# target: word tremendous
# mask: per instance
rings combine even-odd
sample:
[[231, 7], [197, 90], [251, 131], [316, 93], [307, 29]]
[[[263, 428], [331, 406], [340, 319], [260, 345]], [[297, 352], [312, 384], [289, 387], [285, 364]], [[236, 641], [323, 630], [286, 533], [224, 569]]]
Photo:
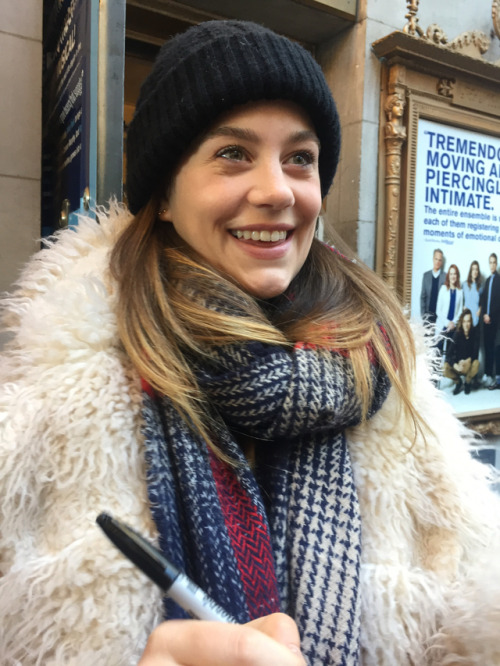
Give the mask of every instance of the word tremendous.
[[447, 135], [432, 131], [426, 131], [429, 143], [426, 156], [425, 187], [425, 201], [430, 204], [449, 205], [467, 208], [494, 210], [492, 197], [500, 195], [500, 145]]

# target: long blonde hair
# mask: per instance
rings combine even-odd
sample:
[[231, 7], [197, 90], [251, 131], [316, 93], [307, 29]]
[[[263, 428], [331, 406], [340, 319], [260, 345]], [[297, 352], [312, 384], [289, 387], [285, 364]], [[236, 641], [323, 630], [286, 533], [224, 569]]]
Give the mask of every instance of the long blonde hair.
[[[287, 291], [293, 295], [289, 307], [271, 312], [227, 277], [211, 267], [176, 235], [172, 224], [158, 220], [159, 196], [155, 195], [123, 231], [111, 254], [111, 269], [119, 287], [117, 314], [119, 333], [126, 352], [142, 378], [161, 394], [167, 396], [189, 426], [215, 448], [209, 414], [188, 359], [191, 354], [208, 354], [211, 347], [252, 340], [290, 348], [298, 341], [349, 352], [353, 367], [357, 394], [361, 402], [363, 418], [367, 416], [372, 394], [370, 358], [374, 356], [387, 373], [416, 427], [421, 427], [421, 419], [412, 407], [410, 388], [415, 356], [414, 344], [409, 325], [392, 293], [377, 275], [361, 263], [349, 260], [315, 239], [305, 264]], [[224, 308], [207, 308], [205, 304], [214, 300], [224, 303]], [[194, 284], [197, 297], [187, 287]]]

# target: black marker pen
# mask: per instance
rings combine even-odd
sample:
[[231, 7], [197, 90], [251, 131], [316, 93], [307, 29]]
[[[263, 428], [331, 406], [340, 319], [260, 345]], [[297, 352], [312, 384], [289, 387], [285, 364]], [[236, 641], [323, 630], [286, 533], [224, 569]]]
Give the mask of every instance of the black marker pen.
[[105, 513], [101, 513], [95, 520], [116, 547], [187, 612], [193, 617], [201, 620], [218, 621], [229, 623], [236, 623], [235, 619], [224, 610], [182, 572], [164, 557], [162, 553], [131, 528]]

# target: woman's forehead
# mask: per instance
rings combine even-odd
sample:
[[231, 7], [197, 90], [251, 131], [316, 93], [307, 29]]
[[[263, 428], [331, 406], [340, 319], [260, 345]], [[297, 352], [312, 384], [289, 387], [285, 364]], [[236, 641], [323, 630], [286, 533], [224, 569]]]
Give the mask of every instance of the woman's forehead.
[[307, 112], [299, 105], [294, 102], [283, 100], [262, 100], [249, 102], [243, 105], [237, 106], [219, 116], [211, 125], [203, 135], [204, 138], [218, 132], [220, 128], [244, 123], [257, 119], [263, 119], [280, 116], [284, 119], [293, 119], [302, 124], [314, 135], [317, 141], [317, 134], [313, 124]]

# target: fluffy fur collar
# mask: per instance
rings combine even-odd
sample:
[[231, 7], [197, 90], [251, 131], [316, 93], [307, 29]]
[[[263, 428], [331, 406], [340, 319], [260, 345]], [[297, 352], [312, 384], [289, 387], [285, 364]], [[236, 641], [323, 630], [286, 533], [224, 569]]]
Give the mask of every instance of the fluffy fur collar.
[[[149, 631], [160, 620], [160, 593], [107, 543], [94, 523], [98, 511], [107, 510], [120, 516], [154, 539], [155, 533], [146, 499], [141, 438], [141, 391], [135, 374], [120, 348], [113, 314], [115, 294], [107, 269], [109, 252], [120, 228], [130, 220], [126, 212], [117, 207], [99, 215], [100, 224], [83, 217], [77, 229], [63, 232], [56, 243], [33, 258], [20, 279], [16, 293], [4, 302], [4, 318], [14, 337], [0, 361], [0, 572], [0, 660], [2, 664], [82, 665], [92, 663], [114, 666], [136, 664]], [[403, 417], [394, 391], [374, 419], [348, 433], [363, 518], [362, 637], [364, 666], [422, 666], [459, 664], [490, 666], [500, 663], [500, 505], [497, 497], [488, 490], [485, 468], [470, 458], [468, 448], [474, 441], [430, 382], [424, 351], [419, 355], [413, 400], [435, 433], [423, 440]]]

